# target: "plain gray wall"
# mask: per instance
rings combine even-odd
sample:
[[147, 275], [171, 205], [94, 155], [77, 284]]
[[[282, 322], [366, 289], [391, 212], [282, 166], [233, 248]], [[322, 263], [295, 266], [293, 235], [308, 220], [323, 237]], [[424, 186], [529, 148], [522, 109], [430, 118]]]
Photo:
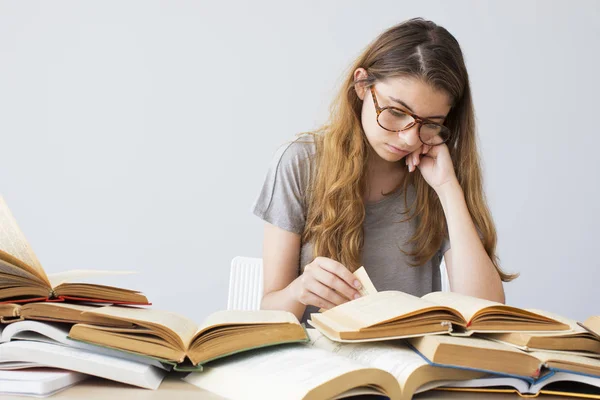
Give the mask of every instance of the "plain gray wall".
[[261, 257], [263, 223], [250, 212], [275, 149], [298, 132], [313, 129], [323, 122], [344, 70], [373, 38], [389, 27], [410, 17], [423, 16], [447, 28], [461, 43], [471, 78], [488, 198], [499, 234], [498, 251], [505, 269], [522, 273], [519, 279], [505, 286], [509, 304], [540, 308], [580, 319], [600, 313], [598, 235], [600, 219], [598, 97], [600, 90], [600, 3], [596, 1], [393, 1], [264, 2], [136, 1], [0, 1], [0, 190], [48, 273], [74, 268], [133, 269], [142, 273], [128, 283], [145, 292], [158, 308], [177, 311], [197, 321], [226, 305], [230, 260], [237, 255]]

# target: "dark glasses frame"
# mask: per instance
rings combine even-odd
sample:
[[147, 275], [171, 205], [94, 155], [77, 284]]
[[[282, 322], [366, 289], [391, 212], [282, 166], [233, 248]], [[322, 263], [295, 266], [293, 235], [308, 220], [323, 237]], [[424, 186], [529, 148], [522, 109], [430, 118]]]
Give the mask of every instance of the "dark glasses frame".
[[[379, 126], [384, 129], [391, 132], [398, 132], [403, 131], [409, 129], [416, 124], [419, 124], [418, 129], [418, 134], [419, 138], [423, 144], [430, 146], [435, 146], [447, 143], [451, 136], [451, 132], [449, 128], [441, 124], [432, 121], [426, 118], [423, 118], [407, 110], [401, 109], [397, 107], [390, 106], [384, 107], [379, 106], [373, 85], [369, 87], [372, 95], [377, 115], [376, 119]], [[414, 121], [402, 129], [398, 130], [392, 130], [385, 127], [379, 122], [379, 117], [383, 111], [389, 109], [397, 110], [397, 111], [408, 115], [412, 117]], [[423, 123], [435, 125], [440, 127], [447, 132], [446, 139], [440, 138], [443, 140], [441, 143], [431, 144], [425, 142], [421, 137], [421, 128]]]

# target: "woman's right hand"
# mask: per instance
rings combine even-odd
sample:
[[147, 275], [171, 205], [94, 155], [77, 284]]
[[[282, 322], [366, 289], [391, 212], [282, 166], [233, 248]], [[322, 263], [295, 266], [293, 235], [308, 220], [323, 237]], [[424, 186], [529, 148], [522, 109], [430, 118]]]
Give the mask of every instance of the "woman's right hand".
[[306, 265], [303, 273], [292, 282], [292, 289], [294, 298], [299, 302], [305, 305], [311, 305], [325, 309], [329, 309], [343, 303], [361, 297], [358, 291], [361, 287], [360, 283], [352, 273], [342, 264], [329, 258], [323, 257], [317, 257], [310, 264]]

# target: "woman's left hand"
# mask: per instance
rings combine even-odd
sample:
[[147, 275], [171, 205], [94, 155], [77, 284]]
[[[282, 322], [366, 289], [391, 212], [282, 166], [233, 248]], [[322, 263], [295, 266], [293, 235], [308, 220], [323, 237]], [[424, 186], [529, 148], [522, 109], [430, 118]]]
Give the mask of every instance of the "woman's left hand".
[[430, 186], [437, 192], [443, 185], [457, 180], [451, 157], [450, 156], [448, 147], [445, 143], [437, 146], [433, 146], [423, 145], [416, 151], [407, 155], [405, 159], [410, 172], [412, 172], [418, 167], [423, 177]]

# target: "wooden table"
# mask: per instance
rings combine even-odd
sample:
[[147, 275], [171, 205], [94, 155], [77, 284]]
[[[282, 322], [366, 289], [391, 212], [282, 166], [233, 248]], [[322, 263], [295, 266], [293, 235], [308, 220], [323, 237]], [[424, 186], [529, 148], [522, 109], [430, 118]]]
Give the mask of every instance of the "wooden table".
[[[189, 399], [214, 400], [223, 400], [224, 398], [180, 380], [186, 374], [170, 374], [165, 379], [157, 391], [143, 389], [98, 378], [91, 378], [48, 398], [59, 400], [85, 400], [108, 399], [118, 400], [122, 399], [133, 400], [156, 400], [160, 399], [169, 400], [185, 400]], [[490, 400], [521, 399], [518, 395], [500, 394], [458, 393], [435, 391], [430, 391], [415, 396], [414, 400], [429, 400], [462, 399], [472, 400], [485, 398]], [[9, 399], [22, 400], [28, 398], [20, 396], [0, 396], [2, 400]], [[547, 396], [539, 395], [539, 399], [568, 399], [565, 397]], [[376, 396], [360, 396], [353, 398], [363, 400], [381, 398]]]

